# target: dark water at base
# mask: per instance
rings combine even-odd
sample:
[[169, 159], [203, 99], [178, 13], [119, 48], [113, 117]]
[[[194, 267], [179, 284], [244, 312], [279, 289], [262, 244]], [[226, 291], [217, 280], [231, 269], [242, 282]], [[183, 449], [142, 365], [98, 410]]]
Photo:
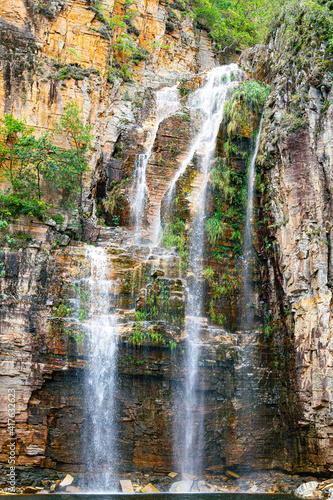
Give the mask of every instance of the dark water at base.
[[[135, 494], [109, 493], [111, 494], [81, 494], [65, 494], [49, 495], [38, 495], [38, 500], [59, 500], [59, 496], [63, 500], [132, 500], [136, 497], [145, 500], [181, 500], [208, 500], [294, 500], [297, 498], [293, 495], [279, 494], [261, 494], [255, 493], [251, 494], [247, 493], [180, 493], [176, 494], [172, 493], [146, 494], [139, 493]], [[18, 498], [22, 499], [22, 497], [32, 499], [33, 495], [12, 495], [8, 498], [14, 499]]]

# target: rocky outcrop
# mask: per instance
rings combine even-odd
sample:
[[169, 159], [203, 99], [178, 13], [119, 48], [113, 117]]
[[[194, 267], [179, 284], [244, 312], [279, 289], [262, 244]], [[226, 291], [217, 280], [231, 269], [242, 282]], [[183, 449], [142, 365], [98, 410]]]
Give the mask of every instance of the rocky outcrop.
[[[93, 126], [95, 141], [90, 167], [93, 173], [99, 160], [107, 161], [113, 152], [114, 145], [121, 133], [136, 127], [140, 135], [140, 117], [143, 97], [147, 88], [157, 88], [164, 85], [171, 85], [181, 78], [213, 66], [214, 62], [207, 33], [194, 32], [193, 23], [186, 13], [153, 0], [144, 5], [139, 3], [130, 15], [132, 21], [123, 35], [129, 37], [130, 51], [141, 51], [143, 55], [131, 62], [131, 75], [127, 84], [122, 85], [124, 76], [112, 76], [113, 65], [124, 65], [124, 56], [117, 53], [117, 40], [121, 34], [121, 27], [109, 28], [107, 20], [113, 15], [119, 17], [119, 25], [127, 7], [122, 3], [105, 2], [100, 10], [87, 0], [72, 0], [64, 2], [42, 2], [27, 8], [25, 2], [19, 0], [2, 7], [1, 16], [2, 27], [0, 44], [1, 58], [0, 113], [12, 113], [18, 117], [26, 117], [28, 125], [35, 126], [38, 133], [53, 127], [67, 102], [74, 99], [83, 111], [85, 117]], [[135, 142], [138, 149], [144, 142], [144, 136]], [[87, 189], [91, 187], [91, 175], [87, 179]], [[174, 20], [172, 31], [169, 22], [170, 15]]]

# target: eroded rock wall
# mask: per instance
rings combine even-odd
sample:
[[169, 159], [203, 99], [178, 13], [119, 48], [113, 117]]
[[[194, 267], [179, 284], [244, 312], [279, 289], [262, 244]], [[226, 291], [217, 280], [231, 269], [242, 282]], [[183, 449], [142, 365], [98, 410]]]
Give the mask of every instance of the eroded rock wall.
[[294, 416], [294, 428], [297, 435], [294, 462], [295, 469], [305, 471], [332, 472], [333, 463], [332, 448], [332, 406], [333, 402], [332, 381], [332, 291], [331, 287], [332, 203], [332, 106], [331, 77], [332, 57], [325, 45], [320, 45], [315, 34], [310, 31], [301, 36], [301, 19], [293, 37], [288, 30], [288, 24], [283, 24], [274, 32], [268, 47], [258, 47], [246, 51], [243, 57], [244, 66], [253, 71], [260, 78], [271, 84], [272, 92], [265, 109], [263, 131], [257, 168], [259, 175], [258, 187], [263, 193], [259, 197], [259, 228], [262, 243], [259, 250], [259, 257], [266, 262], [269, 272], [267, 276], [262, 275], [263, 281], [270, 284], [271, 304], [271, 314], [275, 311], [280, 318], [291, 319], [295, 326], [287, 329], [290, 341], [295, 350], [294, 360], [290, 360], [289, 370], [296, 373], [293, 385], [297, 397], [292, 404]]
[[[79, 0], [31, 2], [14, 0], [0, 4], [0, 116], [10, 112], [17, 118], [26, 118], [27, 124], [35, 127], [36, 135], [53, 128], [67, 102], [75, 100], [83, 111], [84, 119], [93, 125], [94, 140], [85, 185], [85, 206], [86, 218], [93, 214], [93, 199], [106, 196], [108, 185], [114, 180], [119, 181], [125, 173], [130, 178], [134, 167], [134, 154], [145, 149], [147, 132], [154, 119], [153, 90], [192, 76], [214, 65], [214, 57], [207, 34], [194, 28], [192, 19], [175, 4], [172, 9], [160, 1], [137, 2], [129, 25], [135, 45], [146, 56], [133, 63], [132, 81], [124, 82], [121, 77], [110, 78], [110, 71], [125, 62], [114, 46], [122, 28], [108, 29], [106, 18], [122, 18], [126, 8], [123, 2], [104, 2], [99, 10], [92, 2]], [[61, 372], [81, 369], [85, 361], [79, 358], [75, 339], [57, 335], [57, 316], [50, 322], [59, 303], [57, 297], [65, 283], [71, 294], [71, 282], [78, 264], [61, 246], [68, 243], [68, 237], [35, 220], [11, 225], [11, 232], [24, 231], [36, 239], [33, 244], [23, 241], [10, 250], [7, 240], [3, 240], [1, 290], [1, 461], [6, 463], [8, 457], [7, 408], [7, 389], [15, 386], [17, 401], [17, 465], [35, 465], [51, 467], [55, 464], [80, 462], [78, 451], [71, 460], [62, 440], [51, 433], [57, 418], [48, 412], [36, 412], [37, 399], [31, 394], [39, 389], [49, 408], [54, 404], [66, 419], [70, 412], [60, 397], [48, 393], [43, 384], [48, 377], [61, 379]], [[119, 293], [119, 307], [132, 308], [136, 305], [134, 295], [143, 284], [139, 275], [136, 284], [127, 283], [128, 273], [118, 262], [123, 286]], [[71, 408], [77, 405], [75, 390], [76, 378], [68, 377], [66, 404]], [[82, 414], [78, 409], [79, 416], [66, 423], [71, 428], [81, 424]], [[44, 186], [49, 201], [58, 202], [58, 195]], [[123, 208], [124, 220], [128, 221], [128, 214]]]
[[[222, 473], [224, 466], [278, 467], [293, 471], [327, 472], [332, 470], [332, 379], [331, 310], [332, 262], [331, 196], [332, 126], [331, 85], [323, 51], [312, 47], [313, 68], [305, 67], [300, 59], [293, 62], [287, 45], [281, 29], [267, 48], [256, 48], [243, 57], [244, 66], [272, 85], [272, 93], [266, 107], [259, 165], [262, 179], [257, 199], [258, 225], [257, 257], [260, 264], [256, 280], [258, 323], [265, 325], [265, 332], [227, 334], [223, 328], [211, 327], [205, 318], [199, 388], [205, 395], [205, 469]], [[129, 28], [135, 33], [135, 44], [148, 52], [134, 67], [133, 81], [124, 83], [115, 74], [126, 60], [116, 61], [113, 46], [119, 30], [110, 33], [95, 6], [80, 0], [34, 4], [15, 0], [2, 8], [0, 111], [24, 117], [39, 133], [53, 126], [67, 101], [75, 99], [94, 128], [94, 145], [85, 182], [85, 207], [87, 219], [96, 222], [93, 210], [97, 206], [108, 225], [116, 215], [123, 226], [130, 223], [131, 182], [136, 154], [146, 150], [148, 132], [156, 115], [152, 91], [185, 78], [190, 81], [189, 92], [203, 83], [195, 74], [215, 64], [207, 34], [194, 31], [192, 21], [180, 10], [151, 0], [138, 3]], [[6, 463], [8, 457], [7, 388], [17, 387], [17, 466], [29, 465], [74, 471], [82, 469], [83, 394], [80, 389], [86, 360], [81, 341], [63, 308], [74, 297], [73, 283], [87, 266], [84, 244], [68, 245], [60, 230], [34, 222], [28, 227], [38, 241], [10, 249], [8, 240], [3, 249], [4, 274], [1, 280], [1, 437], [0, 460]], [[176, 397], [183, 383], [182, 357], [185, 286], [179, 258], [171, 251], [171, 258], [132, 245], [128, 231], [100, 229], [100, 244], [107, 244], [117, 290], [111, 300], [120, 318], [119, 391], [119, 441], [121, 469], [153, 469], [168, 472], [172, 466], [173, 417], [182, 409]], [[167, 187], [184, 156], [201, 117], [190, 117], [185, 109], [160, 124], [147, 170], [148, 198], [145, 221], [152, 226]], [[194, 160], [177, 186], [178, 216], [189, 220], [190, 201], [197, 174]], [[137, 327], [143, 327], [134, 310], [149, 313], [147, 319], [165, 342], [133, 342]], [[221, 310], [234, 331], [241, 306], [235, 309], [233, 296], [227, 303], [214, 305], [215, 324]], [[147, 297], [170, 319], [177, 307], [177, 322], [156, 321], [147, 305]], [[121, 17], [126, 6], [105, 2], [104, 11]], [[104, 201], [113, 194], [120, 202], [113, 213], [108, 212]], [[245, 162], [233, 157], [233, 171], [245, 174]], [[232, 228], [227, 226], [223, 245], [233, 249]], [[251, 147], [244, 135], [242, 152], [248, 154]], [[167, 291], [171, 306], [164, 305], [161, 291]], [[221, 278], [226, 269], [223, 262], [217, 272]], [[217, 263], [207, 255], [207, 262], [215, 268]], [[211, 291], [207, 290], [207, 317]], [[235, 268], [240, 265], [240, 259], [232, 261]]]
[[[16, 414], [17, 466], [36, 466], [60, 471], [85, 472], [83, 443], [89, 431], [83, 388], [89, 346], [84, 336], [84, 321], [78, 321], [78, 308], [84, 308], [89, 315], [89, 297], [81, 292], [78, 297], [78, 283], [89, 276], [90, 267], [85, 244], [80, 243], [61, 249], [52, 249], [49, 242], [53, 233], [45, 225], [43, 234], [47, 236], [43, 243], [27, 244], [25, 249], [6, 249], [2, 255], [5, 265], [5, 273], [2, 279], [1, 325], [2, 341], [1, 406], [3, 410], [1, 432], [1, 459], [4, 464], [8, 460], [7, 403], [7, 388], [15, 388], [17, 400]], [[185, 342], [183, 328], [184, 321], [185, 281], [179, 277], [179, 258], [175, 253], [167, 254], [159, 248], [150, 254], [147, 247], [129, 246], [127, 240], [132, 235], [123, 229], [102, 229], [98, 244], [104, 245], [110, 263], [108, 277], [114, 284], [109, 307], [116, 308], [119, 333], [119, 349], [117, 361], [117, 392], [116, 396], [119, 458], [119, 471], [152, 471], [167, 472], [180, 465], [174, 463], [174, 435], [182, 436], [182, 428]], [[281, 391], [278, 368], [274, 370], [274, 358], [260, 332], [229, 334], [224, 329], [209, 326], [207, 320], [202, 332], [199, 382], [196, 388], [205, 398], [205, 471], [222, 473], [225, 467], [251, 465], [258, 468], [275, 467], [284, 463], [283, 454], [285, 435], [280, 423]]]

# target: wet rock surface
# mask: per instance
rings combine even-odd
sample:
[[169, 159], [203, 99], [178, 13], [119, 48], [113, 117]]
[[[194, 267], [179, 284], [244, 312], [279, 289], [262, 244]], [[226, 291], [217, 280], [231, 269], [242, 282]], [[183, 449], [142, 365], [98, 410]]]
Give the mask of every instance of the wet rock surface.
[[[192, 479], [190, 488], [215, 488], [219, 491], [291, 492], [306, 479], [277, 473], [240, 474], [227, 468], [247, 466], [329, 474], [333, 468], [332, 365], [332, 199], [332, 92], [328, 74], [321, 74], [323, 86], [315, 74], [294, 68], [290, 84], [280, 52], [286, 44], [281, 34], [272, 40], [268, 50], [260, 47], [247, 54], [243, 64], [274, 86], [265, 113], [261, 164], [265, 179], [264, 196], [256, 201], [260, 220], [265, 222], [258, 234], [258, 290], [254, 304], [267, 330], [239, 331], [230, 319], [233, 331], [210, 325], [206, 317], [198, 319], [202, 323], [200, 370], [200, 383], [196, 389], [205, 396], [205, 467], [212, 477]], [[15, 12], [4, 5], [0, 49], [2, 55], [0, 96], [4, 112], [15, 110], [42, 131], [51, 126], [67, 101], [74, 99], [95, 124], [95, 141], [83, 193], [88, 210], [83, 238], [106, 248], [111, 265], [110, 277], [116, 283], [109, 303], [119, 319], [119, 469], [128, 471], [137, 489], [152, 485], [166, 492], [177, 479], [132, 473], [139, 469], [167, 473], [172, 467], [172, 423], [176, 412], [182, 411], [183, 362], [187, 333], [184, 329], [184, 303], [186, 299], [186, 277], [176, 252], [136, 245], [131, 231], [120, 228], [105, 228], [91, 214], [93, 203], [98, 207], [102, 223], [129, 224], [131, 185], [136, 153], [145, 151], [149, 126], [154, 119], [153, 89], [173, 84], [186, 74], [185, 91], [193, 92], [203, 81], [195, 73], [214, 64], [209, 37], [204, 33], [195, 34], [190, 19], [181, 16], [174, 30], [167, 26], [167, 6], [152, 0], [140, 5], [136, 28], [149, 45], [158, 32], [172, 49], [161, 49], [144, 62], [140, 62], [131, 85], [110, 84], [107, 77], [107, 39], [99, 34], [101, 26], [97, 13], [80, 0], [70, 1], [43, 17], [18, 0]], [[77, 281], [86, 275], [85, 244], [71, 242], [64, 229], [49, 220], [45, 224], [31, 223], [28, 229], [35, 241], [14, 250], [4, 242], [1, 257], [6, 270], [1, 282], [1, 316], [0, 461], [8, 463], [7, 405], [9, 388], [16, 388], [17, 475], [23, 487], [56, 490], [69, 469], [76, 479], [63, 488], [77, 488], [78, 473], [83, 469], [81, 431], [84, 422], [82, 380], [87, 361], [81, 327], [86, 311], [77, 312]], [[154, 218], [170, 181], [185, 155], [192, 135], [199, 128], [202, 117], [191, 114], [182, 98], [183, 110], [161, 122], [147, 170], [148, 193], [143, 240], [151, 241]], [[178, 217], [190, 219], [191, 191], [200, 187], [195, 160], [177, 186]], [[306, 95], [302, 118], [289, 112], [300, 93]], [[83, 67], [74, 74], [75, 56], [69, 53], [69, 38], [77, 50]], [[54, 57], [71, 70], [65, 82], [60, 80]], [[224, 242], [229, 250], [234, 247], [229, 226]], [[234, 157], [235, 170], [244, 171], [244, 164]], [[233, 319], [240, 310], [228, 304]], [[245, 152], [250, 143], [242, 137]], [[313, 50], [312, 59], [323, 58]]]
[[[119, 469], [131, 471], [142, 467], [162, 473], [171, 469], [173, 460], [173, 421], [176, 414], [183, 411], [181, 396], [184, 382], [183, 359], [187, 335], [183, 328], [179, 307], [183, 307], [185, 293], [183, 279], [179, 277], [179, 258], [174, 253], [131, 244], [131, 234], [123, 229], [100, 229], [99, 243], [106, 249], [111, 264], [109, 277], [115, 284], [109, 305], [116, 308], [119, 326], [118, 382], [117, 403], [119, 410]], [[3, 288], [17, 286], [1, 305], [22, 319], [21, 309], [33, 308], [35, 321], [32, 332], [26, 325], [26, 339], [14, 344], [9, 336], [4, 360], [11, 363], [16, 350], [26, 357], [26, 371], [13, 367], [12, 378], [18, 391], [24, 390], [25, 399], [18, 402], [16, 427], [19, 456], [18, 466], [33, 463], [37, 466], [72, 472], [82, 471], [83, 385], [83, 373], [86, 365], [84, 336], [81, 331], [85, 320], [79, 320], [77, 309], [84, 298], [78, 295], [77, 283], [88, 276], [85, 245], [79, 243], [65, 249], [43, 252], [34, 248], [24, 250], [21, 262], [13, 251], [6, 251], [9, 276], [2, 282]], [[206, 319], [202, 318], [199, 390], [205, 394], [206, 403], [205, 422], [205, 460], [207, 469], [222, 474], [226, 463], [230, 467], [250, 460], [259, 467], [267, 463], [272, 464], [272, 447], [284, 438], [278, 426], [277, 408], [281, 401], [281, 393], [277, 389], [278, 371], [274, 371], [274, 360], [262, 343], [260, 331], [251, 333], [239, 332], [231, 334], [220, 328], [209, 326]], [[8, 432], [3, 428], [2, 458], [6, 460]], [[166, 317], [154, 316], [154, 308], [165, 313]], [[8, 331], [9, 324], [2, 315], [2, 324]], [[3, 390], [3, 403], [6, 404], [6, 385]], [[24, 289], [30, 290], [22, 302]], [[21, 301], [15, 300], [15, 294], [21, 294]], [[29, 386], [25, 382], [26, 376], [31, 377]], [[37, 276], [32, 281], [32, 271]], [[31, 270], [27, 273], [28, 262]], [[89, 311], [89, 303], [84, 306]]]

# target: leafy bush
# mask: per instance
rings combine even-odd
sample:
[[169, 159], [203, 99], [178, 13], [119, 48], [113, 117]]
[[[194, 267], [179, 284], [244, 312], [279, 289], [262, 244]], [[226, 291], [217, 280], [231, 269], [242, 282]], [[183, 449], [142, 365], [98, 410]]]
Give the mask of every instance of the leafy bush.
[[45, 216], [48, 208], [47, 204], [43, 201], [40, 201], [34, 198], [30, 200], [24, 199], [17, 195], [8, 193], [0, 192], [0, 209], [1, 213], [8, 217], [17, 216], [21, 214], [26, 215], [34, 216], [42, 220]]

